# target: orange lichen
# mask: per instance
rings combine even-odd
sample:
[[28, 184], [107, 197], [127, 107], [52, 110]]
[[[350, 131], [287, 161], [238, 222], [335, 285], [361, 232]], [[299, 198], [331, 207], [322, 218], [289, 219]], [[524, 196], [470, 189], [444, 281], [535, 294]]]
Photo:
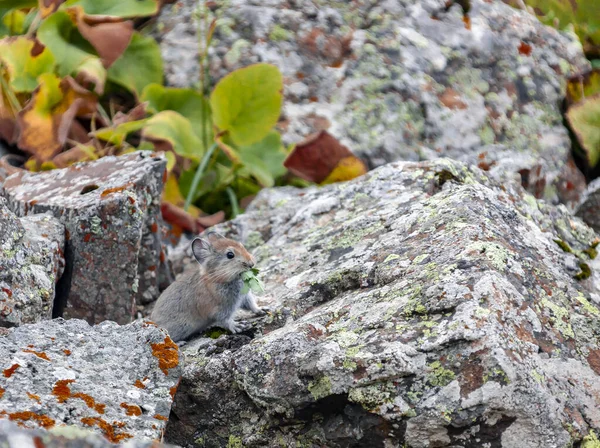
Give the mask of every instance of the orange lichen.
[[55, 420], [45, 415], [40, 415], [30, 411], [22, 411], [24, 412], [19, 412], [8, 414], [10, 420], [17, 421], [22, 421], [35, 420], [41, 427], [46, 428], [52, 428], [55, 424]]
[[24, 349], [23, 352], [27, 353], [31, 353], [42, 359], [49, 361], [51, 361], [49, 357], [43, 352], [39, 352], [29, 349]]
[[170, 394], [173, 400], [176, 393], [178, 387], [181, 381], [181, 378], [180, 378], [176, 385], [170, 388]]
[[155, 419], [164, 421], [168, 421], [168, 417], [163, 416], [159, 414], [155, 414], [154, 417]]
[[127, 187], [127, 185], [119, 187], [111, 188], [104, 190], [101, 194], [101, 198], [104, 198], [109, 195], [116, 192], [120, 192], [124, 191]]
[[134, 386], [140, 388], [140, 389], [144, 389], [147, 387], [138, 379], [137, 379], [134, 384]]
[[11, 366], [11, 367], [4, 370], [3, 373], [6, 378], [10, 378], [14, 373], [20, 366], [19, 364], [15, 364]]
[[70, 356], [71, 355], [71, 351], [67, 349], [63, 349], [63, 351], [66, 356]]
[[530, 56], [532, 51], [532, 49], [531, 45], [524, 43], [526, 42], [521, 42], [520, 46], [519, 46], [518, 50], [521, 55]]
[[125, 432], [117, 434], [115, 431], [114, 426], [120, 428], [124, 426], [124, 423], [113, 422], [112, 425], [104, 420], [100, 418], [96, 417], [85, 417], [81, 419], [83, 424], [90, 426], [97, 426], [103, 431], [104, 435], [110, 442], [114, 443], [118, 443], [124, 439], [128, 439], [133, 437], [132, 435]]
[[4, 394], [5, 390], [6, 389], [0, 388], [0, 400]]
[[124, 402], [120, 403], [120, 407], [126, 410], [126, 414], [129, 416], [138, 416], [142, 414], [142, 411], [140, 407], [136, 405], [130, 405]]
[[57, 398], [60, 403], [64, 402], [70, 398], [78, 398], [84, 401], [88, 407], [93, 409], [100, 414], [104, 414], [105, 408], [106, 405], [95, 402], [94, 398], [87, 394], [80, 392], [72, 393], [68, 385], [74, 382], [74, 380], [58, 380], [55, 384], [52, 392]]
[[29, 392], [27, 392], [25, 393], [29, 396], [28, 397], [35, 401], [40, 402], [40, 397], [37, 395], [33, 394]]
[[159, 367], [165, 375], [168, 375], [168, 369], [176, 368], [179, 363], [179, 357], [178, 346], [172, 341], [170, 337], [166, 336], [163, 343], [159, 343], [151, 344], [152, 349], [152, 353], [159, 361]]

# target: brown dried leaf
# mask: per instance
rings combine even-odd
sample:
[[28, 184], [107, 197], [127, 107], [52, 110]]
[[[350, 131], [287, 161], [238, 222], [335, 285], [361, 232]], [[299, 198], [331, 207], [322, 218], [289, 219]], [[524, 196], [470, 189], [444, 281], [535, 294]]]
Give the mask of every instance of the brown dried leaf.
[[[349, 158], [356, 159], [352, 152], [326, 131], [324, 130], [310, 136], [303, 142], [297, 145], [285, 161], [284, 165], [289, 171], [295, 175], [312, 182], [321, 183], [327, 179], [344, 158], [348, 162]], [[360, 162], [364, 168], [364, 172], [366, 172], [366, 167]], [[353, 161], [353, 168], [357, 164]]]
[[94, 47], [101, 59], [104, 68], [109, 68], [125, 51], [131, 40], [133, 33], [133, 21], [129, 20], [124, 21], [120, 17], [102, 16], [92, 16], [86, 15], [81, 5], [66, 9], [74, 22], [75, 22], [80, 33]]
[[20, 134], [17, 143], [20, 149], [34, 156], [38, 162], [45, 162], [51, 160], [62, 148], [65, 143], [75, 117], [89, 115], [95, 112], [97, 100], [96, 96], [80, 86], [70, 76], [60, 80], [53, 74], [48, 73], [40, 76], [40, 85], [33, 93], [32, 100], [19, 112], [17, 121], [20, 129]]
[[38, 0], [39, 10], [42, 18], [45, 18], [57, 10], [58, 8], [65, 0]]

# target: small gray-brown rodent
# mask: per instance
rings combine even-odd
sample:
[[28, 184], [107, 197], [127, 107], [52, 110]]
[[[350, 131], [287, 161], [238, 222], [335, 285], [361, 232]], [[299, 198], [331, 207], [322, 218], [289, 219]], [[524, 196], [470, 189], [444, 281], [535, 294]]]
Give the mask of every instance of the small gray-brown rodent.
[[241, 307], [260, 316], [266, 311], [258, 307], [251, 291], [243, 294], [241, 274], [254, 266], [255, 260], [242, 244], [210, 231], [205, 238], [195, 238], [191, 246], [193, 255], [200, 265], [197, 269], [190, 269], [166, 289], [159, 298], [151, 314], [151, 320], [168, 331], [171, 338], [175, 341], [181, 341], [212, 326], [222, 327], [234, 333], [244, 330], [244, 324], [234, 321], [234, 314]]

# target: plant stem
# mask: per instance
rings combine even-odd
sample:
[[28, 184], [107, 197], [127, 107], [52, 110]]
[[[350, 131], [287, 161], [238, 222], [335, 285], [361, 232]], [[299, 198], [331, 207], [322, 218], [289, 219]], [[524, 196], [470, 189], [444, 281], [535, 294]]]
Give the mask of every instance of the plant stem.
[[235, 194], [235, 193], [231, 187], [227, 187], [225, 191], [228, 195], [232, 208], [232, 218], [235, 218], [239, 213], [239, 207], [237, 198]]
[[193, 200], [194, 195], [199, 184], [200, 180], [211, 157], [213, 152], [218, 146], [216, 142], [214, 142], [206, 153], [201, 161], [195, 174], [189, 191], [185, 201], [184, 210], [187, 212]]

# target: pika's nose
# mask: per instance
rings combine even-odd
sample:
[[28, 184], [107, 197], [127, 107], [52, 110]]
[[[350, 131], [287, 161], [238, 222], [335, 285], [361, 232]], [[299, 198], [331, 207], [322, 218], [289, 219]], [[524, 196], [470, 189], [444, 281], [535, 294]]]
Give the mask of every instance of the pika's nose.
[[249, 268], [253, 268], [255, 264], [254, 260], [249, 260], [245, 262], [244, 265]]

